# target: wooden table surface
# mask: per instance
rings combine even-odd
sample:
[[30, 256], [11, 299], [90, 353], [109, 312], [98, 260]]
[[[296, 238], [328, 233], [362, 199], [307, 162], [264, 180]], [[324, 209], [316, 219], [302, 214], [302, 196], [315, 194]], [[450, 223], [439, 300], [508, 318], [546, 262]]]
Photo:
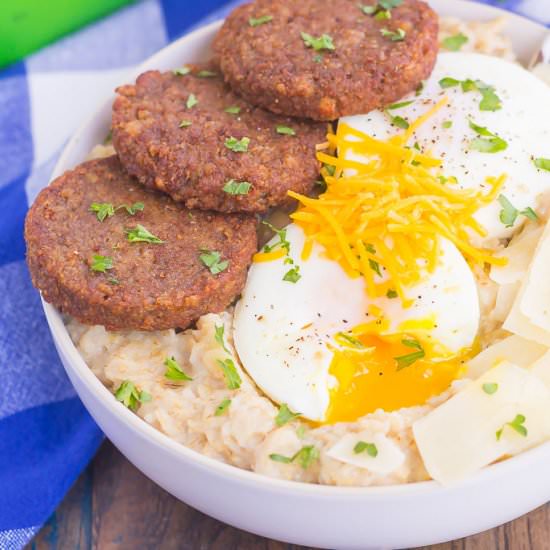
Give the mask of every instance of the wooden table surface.
[[[118, 550], [307, 550], [306, 548], [272, 541], [235, 529], [208, 517], [180, 502], [149, 480], [127, 461], [109, 442], [105, 442], [92, 463], [77, 481], [60, 506], [29, 548], [43, 550], [85, 550], [89, 549]], [[550, 503], [513, 522], [478, 535], [450, 543], [428, 547], [432, 550], [550, 550]]]

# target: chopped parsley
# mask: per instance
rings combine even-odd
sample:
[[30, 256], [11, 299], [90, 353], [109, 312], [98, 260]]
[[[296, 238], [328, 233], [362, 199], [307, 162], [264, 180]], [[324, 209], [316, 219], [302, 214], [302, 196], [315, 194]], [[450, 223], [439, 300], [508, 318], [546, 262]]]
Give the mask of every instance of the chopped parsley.
[[288, 271], [287, 271], [283, 277], [283, 281], [294, 283], [298, 282], [299, 279], [300, 281], [301, 275], [299, 272], [300, 269], [299, 266], [295, 266]]
[[530, 220], [533, 221], [537, 221], [539, 218], [536, 212], [530, 207], [528, 207], [521, 211], [520, 210], [520, 214], [526, 217]]
[[173, 356], [170, 358], [165, 358], [164, 364], [167, 368], [165, 372], [164, 376], [167, 380], [179, 382], [180, 381], [191, 381], [194, 379], [187, 375], [182, 369], [176, 360]]
[[317, 54], [313, 56], [313, 61], [317, 63], [321, 63], [323, 59], [323, 55], [321, 54]]
[[196, 96], [192, 93], [188, 96], [186, 103], [187, 110], [192, 108], [199, 103], [199, 102]]
[[220, 416], [224, 414], [228, 409], [231, 404], [231, 399], [227, 399], [222, 400], [220, 404], [216, 407], [215, 412], [215, 416]]
[[303, 469], [307, 469], [311, 464], [319, 458], [319, 452], [317, 448], [312, 445], [308, 445], [303, 447], [292, 456], [290, 457], [278, 454], [270, 454], [269, 458], [274, 461], [286, 464], [292, 463], [297, 460]]
[[113, 261], [111, 257], [99, 255], [94, 255], [93, 260], [90, 266], [92, 271], [104, 273], [108, 270], [113, 269]]
[[151, 395], [144, 391], [139, 391], [133, 382], [126, 380], [118, 388], [115, 393], [115, 398], [132, 411], [136, 411], [141, 403], [151, 401]]
[[401, 342], [404, 346], [418, 350], [406, 355], [399, 356], [394, 358], [397, 363], [397, 371], [399, 371], [410, 366], [419, 360], [425, 358], [425, 352], [419, 341], [415, 339], [411, 338], [403, 338]]
[[215, 324], [215, 341], [229, 354], [230, 354], [230, 350], [226, 347], [224, 337], [224, 332], [225, 328], [223, 324], [219, 326]]
[[109, 277], [108, 279], [107, 277], [107, 282], [112, 285], [116, 285], [115, 286], [120, 284], [120, 281], [115, 277]]
[[278, 413], [275, 419], [275, 424], [280, 427], [300, 416], [300, 413], [293, 413], [286, 403], [280, 405]]
[[445, 77], [439, 81], [439, 85], [444, 89], [458, 86], [460, 85], [463, 92], [477, 91], [481, 94], [482, 98], [479, 105], [479, 110], [493, 112], [502, 109], [502, 103], [500, 97], [497, 95], [494, 87], [483, 82], [484, 81], [468, 79], [462, 81], [449, 77]]
[[229, 265], [229, 260], [221, 261], [221, 254], [217, 251], [213, 251], [202, 249], [199, 258], [202, 263], [208, 268], [213, 275], [216, 275], [224, 271]]
[[403, 0], [380, 0], [375, 4], [371, 6], [359, 4], [358, 6], [361, 11], [366, 15], [374, 15], [378, 19], [391, 19], [391, 10], [396, 7], [402, 4]]
[[271, 252], [279, 246], [287, 251], [287, 255], [290, 251], [290, 242], [286, 239], [287, 228], [278, 229], [266, 220], [263, 220], [262, 223], [268, 227], [279, 237], [279, 241], [270, 246], [266, 244], [263, 248], [263, 252]]
[[460, 84], [460, 81], [451, 77], [444, 77], [446, 78], [442, 78], [439, 82], [440, 87], [444, 89], [457, 86]]
[[250, 27], [256, 27], [267, 23], [272, 21], [273, 20], [273, 16], [269, 15], [265, 15], [257, 18], [255, 18], [251, 17], [248, 22]]
[[387, 10], [379, 10], [375, 15], [375, 19], [380, 20], [386, 20], [391, 19], [391, 11]]
[[388, 290], [386, 293], [386, 297], [390, 299], [393, 299], [398, 297], [398, 294], [396, 290], [392, 289], [388, 289]]
[[96, 216], [99, 221], [102, 222], [107, 218], [113, 216], [115, 213], [115, 209], [113, 204], [109, 203], [99, 203], [95, 202], [90, 205], [89, 211], [96, 213]]
[[452, 127], [453, 123], [452, 121], [445, 121], [442, 123], [442, 127], [445, 129], [448, 129]]
[[181, 120], [179, 124], [179, 127], [182, 128], [186, 128], [191, 126], [192, 124], [192, 122], [188, 120]]
[[347, 347], [351, 347], [357, 349], [365, 349], [364, 344], [358, 339], [351, 335], [344, 332], [338, 332], [335, 336], [336, 341], [343, 340]]
[[224, 112], [231, 114], [239, 114], [241, 110], [242, 109], [238, 106], [230, 106], [226, 108], [225, 107]]
[[390, 114], [392, 113], [387, 112], [387, 114], [390, 118], [391, 122], [391, 124], [397, 127], [405, 130], [409, 128], [409, 124], [407, 120], [400, 116], [394, 116]]
[[403, 29], [399, 28], [395, 31], [391, 31], [386, 28], [381, 28], [380, 32], [383, 36], [391, 39], [391, 41], [396, 42], [402, 41], [406, 38], [406, 33]]
[[481, 153], [496, 153], [507, 149], [508, 145], [506, 141], [490, 131], [485, 127], [480, 126], [469, 120], [469, 127], [482, 137], [478, 137], [470, 142], [470, 148]]
[[528, 207], [521, 211], [516, 208], [503, 194], [499, 195], [498, 200], [502, 208], [499, 214], [500, 221], [507, 227], [512, 227], [517, 219], [518, 215], [522, 215], [533, 221], [538, 221], [538, 216], [534, 210], [530, 207]]
[[103, 145], [108, 145], [112, 143], [112, 128], [111, 128], [106, 136], [103, 141]]
[[145, 227], [138, 223], [135, 228], [128, 228], [124, 231], [126, 231], [128, 241], [132, 243], [137, 242], [145, 242], [153, 244], [160, 244], [165, 242], [159, 238], [148, 231]]
[[145, 206], [142, 202], [136, 202], [131, 205], [123, 204], [117, 207], [117, 210], [122, 209], [126, 210], [126, 211], [129, 215], [134, 216], [136, 213], [144, 210]]
[[239, 182], [233, 179], [232, 179], [225, 183], [223, 190], [224, 192], [230, 195], [244, 195], [248, 194], [252, 185], [251, 183], [244, 181]]
[[229, 358], [222, 360], [218, 359], [217, 361], [219, 365], [222, 369], [226, 380], [226, 384], [229, 389], [239, 389], [241, 385], [242, 381], [233, 361]]
[[489, 395], [493, 395], [498, 389], [498, 384], [496, 383], [491, 383], [487, 382], [482, 385], [482, 388], [485, 393]]
[[374, 271], [378, 276], [382, 277], [382, 275], [380, 265], [378, 262], [370, 258], [368, 260], [369, 266], [373, 272]]
[[493, 112], [502, 109], [502, 104], [501, 100], [496, 93], [493, 87], [488, 86], [484, 88], [478, 88], [482, 95], [482, 99], [479, 105], [479, 109], [482, 111], [488, 111]]
[[507, 423], [501, 428], [496, 432], [496, 438], [498, 442], [501, 439], [504, 428], [507, 426], [513, 429], [519, 434], [524, 437], [528, 436], [528, 431], [524, 424], [526, 420], [525, 416], [521, 414], [517, 414], [513, 421]]
[[335, 49], [331, 35], [323, 34], [317, 38], [305, 32], [301, 32], [301, 36], [304, 43], [306, 47], [313, 48], [315, 51], [328, 50], [334, 51]]
[[234, 152], [247, 152], [250, 141], [250, 138], [244, 137], [240, 140], [232, 136], [228, 138], [227, 137], [224, 143], [227, 148]]
[[544, 158], [535, 158], [533, 161], [535, 165], [538, 169], [549, 171], [550, 171], [550, 159]]
[[282, 125], [278, 125], [277, 127], [276, 125], [276, 131], [278, 134], [294, 136], [296, 135], [296, 131], [293, 128]]
[[218, 73], [208, 70], [200, 70], [196, 75], [197, 77], [202, 78], [209, 78], [218, 76]]
[[452, 36], [447, 37], [442, 41], [443, 47], [450, 51], [455, 51], [453, 52], [459, 51], [462, 47], [464, 45], [469, 41], [468, 37], [462, 33], [457, 34]]
[[179, 76], [184, 76], [190, 73], [191, 72], [191, 68], [187, 66], [183, 66], [183, 67], [175, 69], [172, 71], [174, 75]]
[[371, 457], [375, 458], [378, 454], [377, 446], [373, 443], [362, 441], [358, 441], [353, 450], [355, 454], [359, 454], [365, 452]]
[[392, 104], [386, 107], [386, 110], [393, 110], [403, 108], [412, 104], [416, 101], [414, 100], [408, 100], [410, 101], [406, 101]]

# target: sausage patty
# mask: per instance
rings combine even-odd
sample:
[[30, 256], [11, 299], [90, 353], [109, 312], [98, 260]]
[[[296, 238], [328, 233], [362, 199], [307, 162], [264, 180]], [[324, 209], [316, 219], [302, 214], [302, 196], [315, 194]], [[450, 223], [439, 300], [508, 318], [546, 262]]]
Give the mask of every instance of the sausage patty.
[[27, 216], [25, 227], [28, 263], [34, 285], [42, 292], [44, 299], [85, 324], [100, 324], [111, 330], [133, 329], [142, 330], [157, 330], [188, 326], [203, 314], [222, 311], [232, 302], [244, 286], [248, 266], [256, 249], [256, 222], [254, 216], [242, 214], [221, 215], [217, 213], [186, 209], [163, 194], [145, 189], [124, 171], [117, 157], [112, 157], [86, 162], [59, 177], [40, 193]]
[[415, 89], [432, 72], [438, 48], [438, 17], [427, 4], [418, 0], [405, 0], [396, 8], [385, 10], [375, 0], [298, 0], [256, 0], [237, 8], [229, 15], [214, 41], [214, 49], [226, 80], [233, 89], [253, 104], [285, 115], [331, 121], [341, 116], [366, 113], [394, 102]]
[[185, 203], [188, 207], [230, 212], [262, 212], [272, 207], [290, 203], [287, 190], [310, 193], [320, 171], [315, 156], [315, 145], [325, 140], [325, 125], [292, 120], [251, 106], [232, 92], [223, 82], [220, 74], [210, 66], [184, 67], [180, 74], [151, 71], [141, 74], [135, 85], [119, 86], [113, 108], [113, 144], [125, 168], [145, 185], [168, 193], [174, 200]]

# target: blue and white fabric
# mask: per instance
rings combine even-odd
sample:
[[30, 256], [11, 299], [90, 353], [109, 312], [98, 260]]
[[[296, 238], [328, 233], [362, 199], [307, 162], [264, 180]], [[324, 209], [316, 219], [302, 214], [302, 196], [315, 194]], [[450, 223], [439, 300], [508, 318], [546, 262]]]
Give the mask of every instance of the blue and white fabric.
[[[93, 112], [102, 99], [124, 80], [128, 70], [197, 24], [223, 16], [236, 2], [227, 4], [222, 0], [203, 0], [196, 2], [181, 0], [145, 0], [124, 9], [52, 45], [0, 72], [0, 461], [0, 550], [19, 549], [26, 545], [55, 509], [66, 492], [96, 452], [103, 436], [78, 399], [60, 364], [43, 315], [38, 294], [32, 287], [24, 259], [23, 223], [26, 211], [41, 188], [46, 185], [60, 151], [73, 131]], [[550, 0], [485, 0], [490, 4], [507, 8], [550, 25]]]

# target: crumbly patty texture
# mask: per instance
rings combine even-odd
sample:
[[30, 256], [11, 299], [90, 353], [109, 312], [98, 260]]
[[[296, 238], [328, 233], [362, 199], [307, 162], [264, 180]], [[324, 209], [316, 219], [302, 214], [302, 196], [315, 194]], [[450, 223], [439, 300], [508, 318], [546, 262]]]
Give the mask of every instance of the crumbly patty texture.
[[326, 127], [322, 124], [292, 120], [252, 106], [236, 95], [224, 84], [218, 69], [208, 65], [186, 66], [187, 74], [161, 73], [157, 71], [146, 72], [137, 79], [136, 84], [119, 87], [113, 107], [113, 144], [125, 168], [147, 187], [159, 189], [189, 207], [227, 212], [261, 212], [290, 202], [287, 191], [291, 190], [306, 194], [311, 192], [319, 173], [319, 166], [315, 156], [315, 145], [325, 140]]
[[[188, 209], [160, 193], [146, 190], [124, 171], [117, 157], [112, 157], [86, 162], [59, 177], [40, 193], [28, 214], [25, 227], [28, 263], [34, 285], [41, 291], [45, 300], [83, 323], [104, 325], [108, 330], [157, 330], [178, 327], [185, 328], [205, 313], [222, 311], [232, 302], [244, 286], [248, 266], [256, 249], [256, 221], [253, 216], [242, 214], [227, 215]], [[131, 233], [140, 224], [163, 243], [130, 242]], [[200, 258], [207, 251], [219, 253], [218, 265], [227, 262], [226, 268], [214, 275]], [[93, 203], [112, 204], [116, 212], [100, 222], [96, 212], [89, 210]], [[143, 204], [131, 216], [122, 205]], [[110, 260], [97, 259], [102, 256]]]
[[[302, 0], [294, 2], [286, 0], [257, 0], [237, 8], [229, 15], [214, 41], [214, 48], [224, 76], [231, 87], [251, 103], [281, 114], [318, 120], [333, 120], [341, 116], [365, 113], [391, 104], [413, 90], [432, 72], [438, 49], [438, 19], [434, 11], [423, 1], [407, 0], [391, 11], [391, 17], [385, 19], [373, 14], [365, 14], [361, 7], [377, 5], [373, 0]], [[302, 37], [303, 32], [317, 39], [324, 34], [331, 38], [334, 49], [308, 47]], [[267, 22], [255, 25], [253, 20], [266, 16], [273, 17]], [[399, 28], [405, 33], [403, 40], [399, 40]]]

